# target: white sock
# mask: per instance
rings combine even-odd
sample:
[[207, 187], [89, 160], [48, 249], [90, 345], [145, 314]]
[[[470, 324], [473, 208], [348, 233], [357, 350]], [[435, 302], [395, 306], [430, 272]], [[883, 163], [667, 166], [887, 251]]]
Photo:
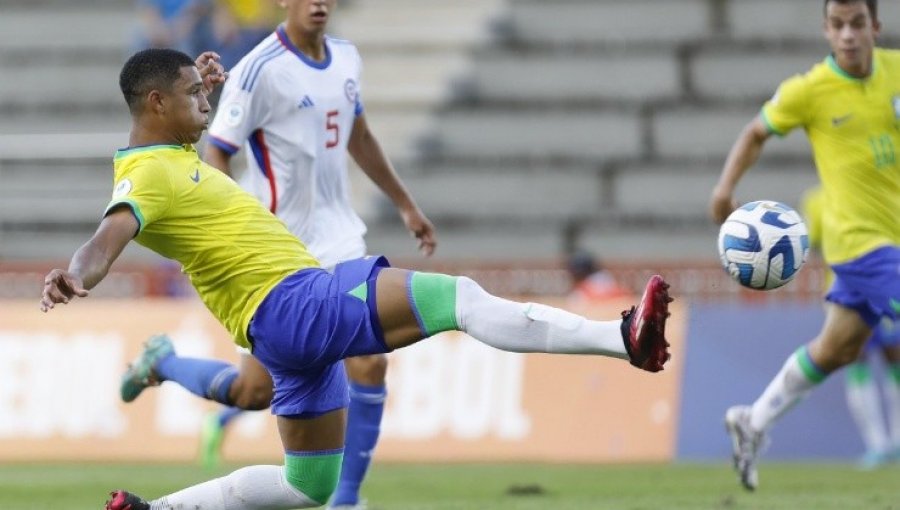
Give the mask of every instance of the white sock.
[[239, 469], [224, 477], [205, 482], [150, 502], [150, 510], [284, 510], [319, 507], [321, 504], [312, 500], [290, 485], [285, 478], [283, 466], [265, 465], [257, 465]]
[[751, 428], [757, 431], [766, 430], [780, 417], [807, 396], [811, 390], [827, 377], [810, 362], [805, 346], [789, 357], [781, 369], [758, 399], [752, 405], [750, 422]]
[[868, 365], [864, 362], [857, 362], [847, 367], [846, 395], [849, 409], [856, 423], [868, 451], [883, 452], [888, 449], [888, 439], [884, 424], [879, 393]]
[[900, 363], [890, 367], [887, 377], [887, 381], [884, 387], [884, 393], [890, 431], [891, 444], [895, 448], [900, 449]]
[[457, 279], [456, 316], [459, 328], [481, 342], [502, 350], [521, 353], [534, 352], [580, 354], [598, 354], [628, 360], [620, 328], [622, 320], [602, 321], [593, 321], [572, 313], [540, 304], [515, 302], [496, 297], [486, 292], [475, 281], [461, 276]]

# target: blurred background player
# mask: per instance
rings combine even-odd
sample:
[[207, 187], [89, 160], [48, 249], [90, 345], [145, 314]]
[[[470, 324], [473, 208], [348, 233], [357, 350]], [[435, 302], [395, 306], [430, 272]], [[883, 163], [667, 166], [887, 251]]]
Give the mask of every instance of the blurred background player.
[[209, 0], [136, 0], [137, 17], [137, 31], [134, 43], [134, 49], [153, 48], [172, 48], [193, 55], [209, 48], [211, 29], [210, 23], [213, 6]]
[[[859, 358], [847, 367], [845, 384], [848, 407], [862, 436], [866, 449], [858, 464], [861, 469], [873, 469], [897, 458], [900, 453], [900, 325], [888, 318], [883, 318], [875, 328]], [[810, 248], [820, 250], [824, 233], [822, 222], [825, 196], [821, 186], [805, 192], [802, 205], [809, 236]], [[886, 404], [887, 421], [882, 409], [879, 385], [873, 374], [874, 358], [877, 354], [882, 356], [887, 366], [887, 374], [882, 388]], [[834, 276], [826, 267], [825, 284], [826, 290], [831, 286]]]
[[231, 69], [258, 44], [272, 33], [273, 28], [281, 21], [280, 13], [274, 0], [215, 0], [215, 8], [212, 21], [212, 32], [214, 39], [213, 47], [221, 57], [221, 63], [225, 69]]
[[574, 303], [587, 303], [603, 301], [631, 296], [631, 292], [620, 285], [616, 280], [613, 274], [606, 269], [599, 260], [587, 251], [577, 251], [570, 255], [567, 261], [567, 269], [572, 281], [572, 287], [567, 298]]
[[[241, 183], [301, 239], [323, 267], [331, 269], [338, 263], [366, 255], [365, 226], [351, 206], [347, 167], [348, 152], [364, 172], [392, 200], [407, 228], [419, 242], [420, 252], [429, 257], [437, 246], [433, 227], [404, 186], [367, 123], [360, 94], [361, 59], [356, 48], [350, 42], [325, 36], [327, 23], [336, 3], [332, 0], [287, 0], [279, 3], [287, 12], [287, 20], [235, 66], [222, 92], [219, 110], [210, 128], [209, 143], [205, 153], [206, 162], [231, 176], [231, 158], [244, 143], [249, 161]], [[147, 385], [170, 380], [201, 396], [232, 406], [204, 423], [201, 452], [205, 466], [217, 464], [226, 426], [243, 410], [266, 409], [272, 398], [272, 379], [259, 362], [246, 351], [241, 356], [240, 369], [220, 361], [177, 357], [167, 336], [150, 338], [145, 351], [123, 376], [123, 400], [132, 401]], [[386, 396], [385, 379], [387, 361], [384, 354], [349, 358], [345, 362], [351, 385], [346, 451], [339, 485], [331, 505], [350, 508], [360, 504], [359, 491], [377, 441]]]
[[900, 106], [896, 84], [900, 82], [900, 52], [875, 48], [875, 39], [880, 30], [876, 0], [824, 0], [824, 32], [833, 53], [806, 73], [785, 80], [757, 117], [747, 124], [731, 149], [718, 182], [710, 198], [711, 217], [720, 225], [737, 206], [733, 193], [742, 175], [756, 162], [766, 141], [773, 134], [783, 135], [800, 126], [807, 132], [825, 197], [823, 257], [835, 273], [835, 280], [826, 297], [826, 318], [820, 334], [789, 357], [780, 371], [752, 406], [734, 406], [726, 412], [726, 424], [733, 443], [734, 466], [744, 487], [752, 491], [758, 486], [757, 459], [769, 428], [832, 372], [855, 361], [873, 329], [885, 315], [896, 320], [900, 307], [900, 227], [895, 216], [900, 208], [900, 171], [895, 153]]

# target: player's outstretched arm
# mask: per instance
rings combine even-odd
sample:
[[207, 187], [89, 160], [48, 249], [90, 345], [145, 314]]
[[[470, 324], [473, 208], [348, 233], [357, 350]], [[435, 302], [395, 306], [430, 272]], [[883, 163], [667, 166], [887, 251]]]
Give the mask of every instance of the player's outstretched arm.
[[106, 275], [110, 267], [128, 243], [138, 232], [139, 224], [126, 205], [114, 210], [102, 220], [97, 230], [90, 240], [77, 250], [73, 256], [68, 270], [53, 269], [45, 278], [41, 302], [41, 310], [47, 312], [59, 303], [66, 304], [74, 297], [86, 297], [89, 290], [96, 286]]
[[419, 241], [419, 249], [424, 255], [429, 256], [434, 252], [437, 244], [436, 236], [433, 225], [423, 213], [397, 174], [393, 166], [384, 153], [380, 143], [370, 129], [364, 114], [360, 114], [355, 120], [348, 145], [348, 150], [350, 154], [363, 171], [391, 200], [397, 208], [406, 227]]
[[710, 215], [717, 224], [721, 224], [737, 206], [733, 194], [738, 182], [747, 170], [755, 164], [770, 133], [759, 115], [745, 126], [730, 150], [718, 182], [712, 192], [710, 202]]

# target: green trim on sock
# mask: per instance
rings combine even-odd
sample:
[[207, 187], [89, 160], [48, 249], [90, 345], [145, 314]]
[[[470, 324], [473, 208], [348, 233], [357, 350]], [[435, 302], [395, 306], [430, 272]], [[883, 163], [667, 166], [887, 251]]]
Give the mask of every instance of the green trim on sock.
[[809, 381], [817, 384], [823, 381], [828, 375], [824, 373], [816, 366], [815, 366], [809, 355], [806, 346], [799, 348], [795, 353], [796, 359], [803, 373]]
[[892, 380], [895, 384], [900, 385], [900, 363], [892, 363], [888, 365], [888, 371]]
[[292, 486], [311, 499], [323, 505], [327, 502], [337, 487], [343, 458], [343, 452], [331, 454], [315, 455], [299, 455], [285, 454], [285, 478]]
[[367, 282], [364, 282], [348, 292], [348, 294], [359, 299], [364, 302], [368, 301], [367, 300], [367, 292], [368, 294]]
[[859, 386], [868, 384], [871, 380], [872, 376], [868, 363], [856, 362], [848, 365], [846, 375], [848, 384]]
[[414, 272], [410, 280], [410, 293], [415, 312], [420, 321], [426, 335], [431, 336], [441, 332], [459, 329], [456, 317], [456, 288], [457, 278], [442, 274]]

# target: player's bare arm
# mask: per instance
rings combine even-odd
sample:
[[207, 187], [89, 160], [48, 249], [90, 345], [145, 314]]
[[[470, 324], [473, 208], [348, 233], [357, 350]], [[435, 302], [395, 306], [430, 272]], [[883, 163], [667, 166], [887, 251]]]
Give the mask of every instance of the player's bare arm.
[[363, 171], [391, 200], [397, 208], [406, 227], [419, 241], [418, 249], [426, 256], [432, 255], [436, 247], [437, 243], [433, 225], [421, 210], [398, 176], [393, 166], [386, 156], [379, 142], [369, 127], [364, 114], [360, 114], [355, 120], [348, 144], [348, 150], [350, 154]]
[[207, 146], [204, 152], [204, 160], [210, 165], [214, 167], [230, 177], [232, 177], [230, 165], [231, 155], [225, 151], [211, 143], [206, 145]]
[[738, 205], [733, 196], [735, 187], [747, 170], [756, 163], [761, 153], [763, 146], [771, 134], [760, 116], [757, 116], [746, 125], [730, 150], [718, 182], [712, 192], [710, 202], [710, 215], [717, 224], [721, 224]]
[[89, 290], [96, 286], [106, 275], [111, 266], [138, 231], [139, 225], [129, 208], [123, 205], [113, 211], [103, 219], [93, 237], [76, 251], [71, 260], [68, 270], [53, 269], [45, 278], [41, 302], [41, 310], [47, 312], [59, 303], [66, 304], [74, 297], [86, 297]]

